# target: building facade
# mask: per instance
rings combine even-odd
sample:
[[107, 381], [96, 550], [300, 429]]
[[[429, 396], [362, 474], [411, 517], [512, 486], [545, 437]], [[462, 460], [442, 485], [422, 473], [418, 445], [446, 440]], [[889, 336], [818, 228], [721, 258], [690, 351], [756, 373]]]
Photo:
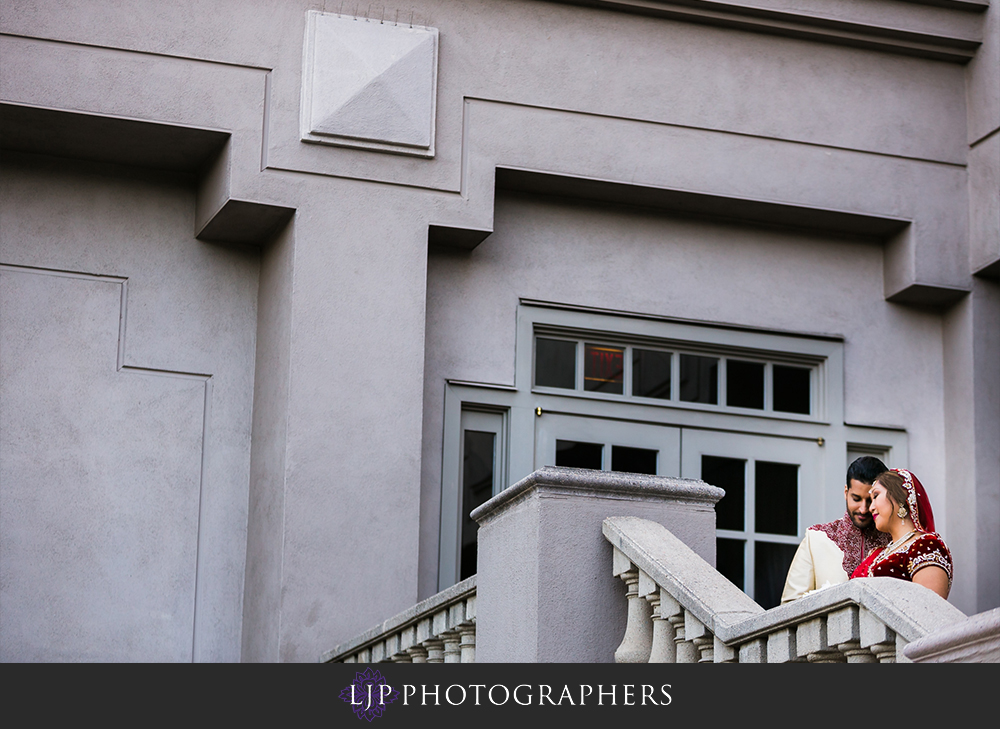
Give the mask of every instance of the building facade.
[[986, 0], [818, 0], [805, 10], [779, 0], [736, 3], [620, 0], [415, 0], [404, 5], [282, 1], [133, 2], [17, 0], [0, 10], [0, 102], [3, 106], [0, 213], [0, 647], [3, 660], [306, 661], [476, 571], [473, 508], [542, 465], [558, 465], [701, 478], [728, 492], [717, 508], [717, 568], [767, 608], [805, 527], [841, 515], [845, 467], [857, 455], [874, 454], [921, 477], [957, 566], [950, 601], [968, 615], [1000, 606], [1000, 12]]

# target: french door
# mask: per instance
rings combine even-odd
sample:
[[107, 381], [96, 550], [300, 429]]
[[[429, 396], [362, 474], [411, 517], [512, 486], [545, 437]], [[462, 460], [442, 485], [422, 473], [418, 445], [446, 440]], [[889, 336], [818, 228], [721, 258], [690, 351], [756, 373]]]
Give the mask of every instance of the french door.
[[680, 428], [669, 426], [555, 413], [546, 413], [536, 418], [535, 468], [552, 465], [670, 476], [680, 476]]
[[787, 571], [805, 529], [820, 517], [824, 484], [820, 448], [815, 441], [702, 430], [684, 429], [682, 434], [681, 475], [686, 478], [698, 478], [724, 489], [727, 493], [716, 506], [717, 528], [717, 569], [766, 609], [778, 605]]
[[535, 468], [551, 465], [642, 473], [700, 479], [727, 491], [716, 507], [717, 523], [716, 565], [719, 571], [765, 608], [778, 605], [787, 570], [805, 528], [821, 518], [823, 479], [820, 447], [812, 440], [694, 429], [546, 412], [535, 420]]

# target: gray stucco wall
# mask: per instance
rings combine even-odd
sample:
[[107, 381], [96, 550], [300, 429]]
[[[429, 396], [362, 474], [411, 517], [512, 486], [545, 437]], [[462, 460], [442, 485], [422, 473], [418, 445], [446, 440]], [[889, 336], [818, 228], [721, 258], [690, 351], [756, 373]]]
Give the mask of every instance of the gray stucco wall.
[[[143, 407], [150, 424], [68, 452], [61, 481], [148, 483], [139, 492], [156, 494], [149, 473], [186, 486], [185, 509], [202, 480], [197, 532], [187, 511], [170, 524], [178, 548], [168, 567], [188, 582], [157, 581], [153, 593], [178, 607], [153, 650], [110, 640], [108, 658], [308, 661], [435, 591], [443, 377], [509, 382], [517, 296], [844, 336], [846, 420], [906, 427], [914, 469], [929, 488], [960, 563], [976, 563], [974, 585], [956, 580], [956, 605], [970, 613], [1000, 602], [998, 530], [984, 521], [968, 539], [962, 515], [987, 514], [1000, 493], [994, 454], [1000, 411], [982, 395], [995, 379], [996, 341], [982, 335], [996, 324], [997, 210], [998, 8], [948, 8], [913, 2], [823, 0], [807, 11], [785, 2], [762, 3], [756, 33], [743, 15], [726, 28], [697, 20], [680, 4], [670, 17], [538, 0], [421, 0], [399, 7], [399, 20], [439, 30], [433, 158], [301, 142], [303, 44], [308, 10], [337, 12], [333, 2], [141, 2], [128, 14], [115, 2], [32, 0], [0, 9], [0, 98], [3, 104], [146, 122], [146, 132], [66, 151], [71, 132], [5, 129], [1, 264], [129, 279], [126, 365], [201, 376], [149, 379], [164, 390], [164, 411]], [[34, 414], [51, 412], [21, 380], [24, 322], [75, 328], [80, 353], [114, 338], [112, 281], [38, 276], [4, 268], [4, 347], [2, 464], [4, 498], [22, 502], [42, 477], [26, 464], [58, 454], [27, 435], [39, 423], [54, 436], [121, 428], [121, 420], [63, 397], [49, 399], [65, 428]], [[494, 190], [497, 166], [613, 185], [619, 202], [583, 206]], [[101, 166], [101, 159], [150, 166], [142, 140], [165, 131], [199, 143], [225, 137], [225, 147], [192, 161], [192, 147], [170, 143], [189, 178]], [[84, 656], [94, 635], [63, 641], [69, 629], [108, 630], [84, 602], [70, 602], [46, 641], [22, 654], [43, 658]], [[620, 196], [672, 192], [744, 218], [728, 223], [622, 208]], [[5, 589], [56, 588], [75, 564], [91, 570], [95, 559], [82, 554], [34, 582], [21, 561], [3, 563]], [[428, 226], [493, 234], [470, 253], [428, 255]], [[80, 385], [96, 404], [145, 374], [123, 370], [99, 381], [76, 371], [57, 380]], [[42, 154], [78, 154], [90, 161], [69, 165], [10, 155], [11, 140], [29, 138]], [[100, 470], [87, 453], [149, 453], [138, 469]], [[204, 462], [197, 462], [195, 427], [211, 390]], [[819, 17], [852, 23], [868, 47], [848, 46], [837, 29]], [[27, 549], [44, 529], [35, 526], [8, 537]], [[24, 304], [29, 293], [53, 302], [52, 317]], [[3, 598], [0, 626], [21, 625], [20, 619]], [[101, 321], [73, 324], [74, 313], [92, 307]], [[121, 566], [108, 574], [130, 586], [134, 571]], [[163, 500], [143, 514], [174, 513]], [[184, 442], [164, 449], [161, 430]], [[901, 357], [869, 356], [881, 344]], [[62, 361], [53, 347], [31, 356]], [[772, 226], [811, 223], [807, 233]], [[797, 38], [771, 32], [784, 22]], [[15, 410], [6, 398], [28, 398]]]
[[237, 660], [239, 656], [258, 263], [257, 254], [200, 243], [191, 236], [195, 192], [189, 180], [132, 170], [5, 153], [0, 214], [2, 225], [2, 410], [4, 439], [0, 456], [3, 567], [2, 651], [6, 660], [191, 660]]

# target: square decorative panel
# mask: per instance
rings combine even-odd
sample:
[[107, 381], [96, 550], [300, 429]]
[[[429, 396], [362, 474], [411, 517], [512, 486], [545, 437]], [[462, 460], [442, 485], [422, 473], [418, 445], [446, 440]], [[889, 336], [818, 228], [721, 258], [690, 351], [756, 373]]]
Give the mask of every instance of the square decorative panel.
[[434, 141], [438, 31], [434, 28], [310, 11], [307, 20], [304, 58], [301, 121], [301, 137], [303, 141], [431, 157], [434, 153]]

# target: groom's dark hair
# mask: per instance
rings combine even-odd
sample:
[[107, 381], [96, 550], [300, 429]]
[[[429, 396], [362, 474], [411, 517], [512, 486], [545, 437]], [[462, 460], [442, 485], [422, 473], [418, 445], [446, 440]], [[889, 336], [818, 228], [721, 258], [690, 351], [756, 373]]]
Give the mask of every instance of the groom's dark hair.
[[884, 463], [876, 457], [872, 456], [861, 456], [854, 461], [849, 467], [847, 472], [845, 484], [850, 485], [851, 479], [870, 485], [875, 481], [878, 476], [888, 470]]

